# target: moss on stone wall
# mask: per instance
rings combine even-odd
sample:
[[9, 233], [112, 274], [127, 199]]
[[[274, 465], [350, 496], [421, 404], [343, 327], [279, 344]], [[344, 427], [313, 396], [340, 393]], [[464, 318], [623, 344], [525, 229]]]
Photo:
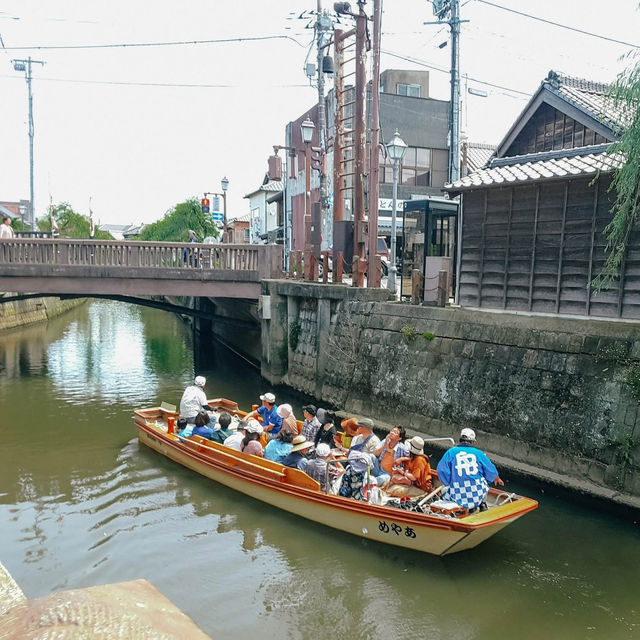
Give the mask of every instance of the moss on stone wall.
[[[640, 416], [638, 410], [640, 385], [640, 326], [603, 321], [534, 317], [356, 301], [332, 301], [330, 339], [317, 343], [316, 297], [298, 299], [300, 331], [296, 348], [291, 355], [286, 383], [307, 393], [321, 388], [321, 400], [355, 413], [371, 415], [389, 424], [404, 424], [421, 432], [454, 437], [461, 426], [470, 426], [482, 433], [483, 447], [513, 459], [640, 496]], [[327, 357], [324, 371], [316, 372], [315, 362], [323, 348]]]
[[75, 299], [63, 300], [53, 297], [45, 297], [2, 303], [0, 302], [0, 331], [11, 329], [39, 322], [46, 321], [80, 305], [85, 303], [87, 299]]

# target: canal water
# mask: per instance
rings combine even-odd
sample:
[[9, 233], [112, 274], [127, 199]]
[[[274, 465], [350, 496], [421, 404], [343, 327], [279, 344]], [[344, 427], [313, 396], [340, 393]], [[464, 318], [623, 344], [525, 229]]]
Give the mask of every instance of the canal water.
[[[137, 444], [131, 410], [165, 401], [175, 403], [194, 374], [193, 341], [189, 329], [171, 314], [110, 302], [92, 302], [48, 323], [0, 334], [0, 558], [30, 599], [60, 590], [142, 578], [148, 579], [214, 638], [367, 639], [390, 638], [504, 639], [508, 638], [619, 639], [640, 637], [639, 539], [637, 523], [590, 509], [503, 475], [509, 488], [540, 500], [540, 508], [474, 550], [441, 559], [360, 540], [276, 510], [216, 484]], [[222, 347], [199, 355], [199, 372], [208, 377], [207, 394], [232, 398], [246, 407], [267, 389], [255, 369]], [[303, 399], [292, 394], [297, 410]], [[281, 401], [287, 389], [275, 389]]]

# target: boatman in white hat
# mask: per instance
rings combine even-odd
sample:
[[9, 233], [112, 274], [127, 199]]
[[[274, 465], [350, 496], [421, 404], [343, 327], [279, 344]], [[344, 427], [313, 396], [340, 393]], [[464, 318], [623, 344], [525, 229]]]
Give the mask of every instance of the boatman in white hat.
[[185, 418], [188, 424], [194, 424], [196, 416], [203, 410], [212, 411], [212, 409], [208, 404], [207, 398], [203, 390], [206, 383], [206, 378], [202, 376], [196, 376], [193, 385], [188, 386], [183, 393], [180, 403], [180, 419]]
[[471, 428], [463, 428], [460, 434], [459, 445], [446, 451], [437, 466], [438, 476], [443, 485], [447, 485], [447, 491], [443, 494], [443, 498], [453, 501], [469, 509], [474, 509], [480, 506], [484, 501], [489, 489], [488, 484], [493, 483], [500, 486], [504, 485], [495, 466], [482, 451], [475, 446], [476, 434]]

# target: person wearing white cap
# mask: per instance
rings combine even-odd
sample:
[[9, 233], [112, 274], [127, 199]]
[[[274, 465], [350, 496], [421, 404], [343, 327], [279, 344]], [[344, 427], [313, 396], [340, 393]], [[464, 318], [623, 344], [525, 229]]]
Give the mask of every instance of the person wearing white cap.
[[246, 421], [245, 434], [241, 444], [242, 448], [241, 450], [245, 453], [263, 457], [263, 448], [260, 442], [260, 437], [263, 431], [263, 427], [257, 420], [252, 418]]
[[309, 461], [304, 471], [312, 478], [318, 481], [323, 489], [324, 488], [326, 476], [327, 462], [331, 456], [331, 450], [329, 445], [325, 443], [319, 443], [315, 449], [315, 458]]
[[328, 467], [327, 464], [333, 457], [329, 444], [325, 443], [319, 443], [315, 449], [315, 457], [309, 460], [304, 470], [308, 475], [319, 483], [323, 491], [326, 490], [327, 468], [329, 472], [329, 493], [337, 494], [339, 489], [340, 477], [344, 472], [344, 468], [340, 465], [334, 464]]
[[244, 437], [247, 435], [247, 429], [248, 423], [244, 419], [237, 424], [237, 430], [233, 431], [231, 435], [224, 440], [223, 445], [230, 448], [234, 449], [238, 451], [242, 451]]
[[213, 410], [208, 404], [207, 398], [203, 390], [206, 383], [206, 378], [202, 376], [196, 376], [194, 383], [186, 388], [182, 396], [180, 403], [180, 412], [179, 417], [186, 419], [188, 424], [194, 424], [196, 416], [203, 410], [209, 411]]
[[246, 415], [246, 419], [253, 418], [261, 420], [264, 432], [273, 436], [277, 435], [281, 428], [282, 424], [282, 419], [278, 414], [278, 407], [275, 402], [276, 398], [272, 392], [267, 392], [259, 396], [262, 402], [262, 406]]
[[438, 476], [443, 485], [447, 486], [447, 490], [442, 497], [469, 509], [481, 508], [488, 491], [488, 483], [493, 483], [499, 486], [504, 485], [495, 466], [489, 459], [475, 444], [476, 436], [474, 431], [469, 428], [462, 428], [460, 435], [459, 445], [446, 451], [437, 466]]

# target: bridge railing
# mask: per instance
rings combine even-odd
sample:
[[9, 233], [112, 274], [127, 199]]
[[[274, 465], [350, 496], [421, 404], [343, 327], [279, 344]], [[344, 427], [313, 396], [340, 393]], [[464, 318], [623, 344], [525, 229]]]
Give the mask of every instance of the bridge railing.
[[282, 277], [282, 245], [214, 244], [159, 242], [86, 240], [70, 239], [14, 238], [0, 240], [0, 264], [27, 265], [88, 266], [168, 269], [188, 267], [209, 270], [255, 271], [258, 279], [277, 278]]

